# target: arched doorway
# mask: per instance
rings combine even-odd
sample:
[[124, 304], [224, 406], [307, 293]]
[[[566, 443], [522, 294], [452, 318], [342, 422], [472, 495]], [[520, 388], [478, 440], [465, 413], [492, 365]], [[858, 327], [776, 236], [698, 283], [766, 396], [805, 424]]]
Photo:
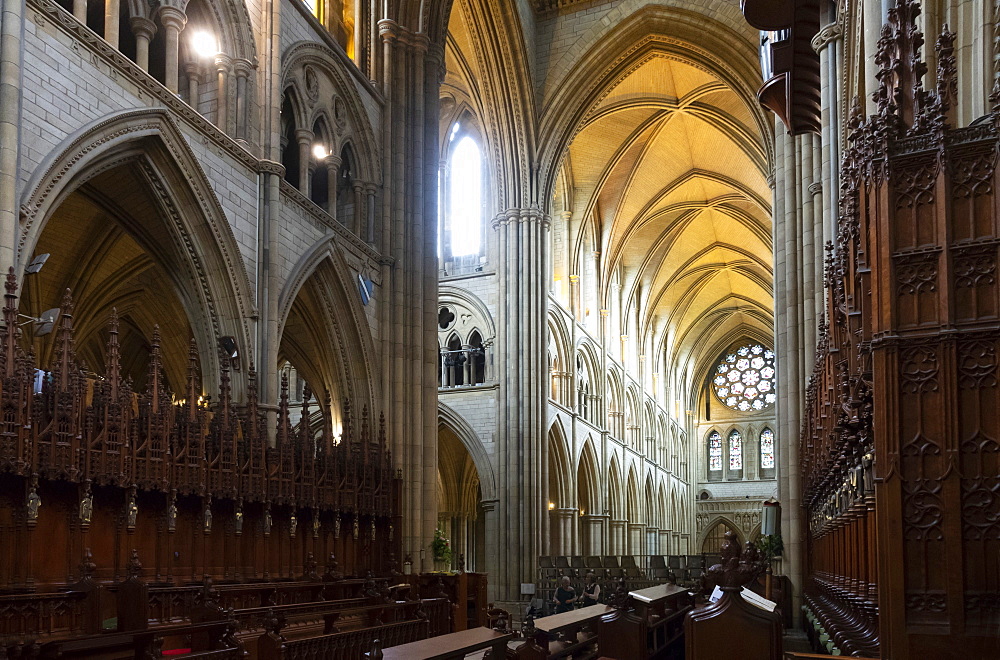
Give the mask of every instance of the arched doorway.
[[471, 455], [460, 437], [459, 432], [446, 422], [440, 421], [438, 429], [438, 497], [439, 503], [438, 528], [450, 541], [451, 557], [447, 568], [458, 569], [463, 561], [466, 571], [486, 571], [486, 517], [482, 506], [483, 494], [479, 473]]

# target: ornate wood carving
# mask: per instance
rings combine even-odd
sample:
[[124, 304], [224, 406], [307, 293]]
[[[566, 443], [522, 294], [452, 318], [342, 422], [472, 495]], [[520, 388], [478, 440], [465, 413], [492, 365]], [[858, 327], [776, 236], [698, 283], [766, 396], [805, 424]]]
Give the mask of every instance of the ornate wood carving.
[[[121, 375], [117, 315], [109, 320], [105, 376], [95, 377], [78, 364], [74, 351], [72, 301], [67, 291], [56, 335], [55, 363], [47, 371], [36, 368], [34, 356], [20, 348], [15, 275], [12, 271], [7, 277], [0, 345], [0, 525], [7, 549], [0, 553], [0, 591], [72, 582], [85, 547], [107, 563], [88, 570], [84, 575], [102, 579], [131, 574], [127, 558], [141, 555], [147, 564], [141, 573], [167, 583], [186, 575], [197, 581], [205, 575], [226, 579], [315, 575], [315, 556], [341, 556], [347, 573], [389, 572], [388, 552], [375, 552], [396, 542], [390, 529], [398, 513], [398, 481], [387, 446], [384, 422], [373, 430], [367, 408], [361, 411], [360, 431], [352, 426], [349, 401], [343, 405], [344, 430], [340, 440], [333, 437], [328, 394], [321, 428], [312, 425], [308, 403], [303, 406], [301, 423], [290, 423], [287, 380], [283, 381], [274, 446], [269, 445], [266, 423], [257, 401], [255, 372], [250, 367], [247, 402], [238, 405], [231, 397], [229, 364], [223, 360], [218, 402], [202, 399], [198, 356], [192, 340], [186, 386], [178, 401], [164, 386], [159, 332], [153, 333], [146, 390], [137, 393]], [[339, 534], [342, 516], [364, 523], [364, 539]], [[69, 548], [71, 557], [49, 551], [51, 547]]]
[[915, 23], [920, 8], [914, 0], [898, 0], [879, 39], [877, 113], [864, 119], [856, 105], [850, 117], [850, 144], [843, 158], [838, 242], [829, 248], [826, 278], [829, 300], [807, 398], [807, 413], [800, 441], [805, 502], [810, 525], [807, 603], [845, 653], [887, 657], [946, 656], [958, 647], [971, 657], [996, 651], [995, 633], [1000, 617], [1000, 578], [994, 561], [1000, 550], [1000, 428], [997, 350], [1000, 339], [1000, 289], [996, 275], [1000, 237], [996, 170], [999, 110], [966, 128], [954, 128], [952, 114], [956, 95], [954, 35], [945, 28], [937, 41], [937, 88], [923, 89], [922, 36]]

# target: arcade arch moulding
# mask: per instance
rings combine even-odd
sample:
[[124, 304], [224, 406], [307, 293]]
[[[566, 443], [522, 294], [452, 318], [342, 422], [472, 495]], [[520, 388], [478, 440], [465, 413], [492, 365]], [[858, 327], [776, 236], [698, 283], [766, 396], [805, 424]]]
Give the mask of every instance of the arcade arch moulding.
[[[159, 109], [123, 112], [91, 124], [74, 133], [41, 164], [29, 180], [22, 197], [15, 262], [22, 265], [32, 253], [47, 222], [69, 195], [98, 175], [131, 162], [138, 167], [159, 207], [162, 219], [187, 272], [178, 275], [177, 287], [194, 298], [192, 310], [186, 307], [202, 365], [202, 380], [207, 391], [214, 391], [219, 382], [220, 358], [216, 343], [221, 336], [235, 336], [246, 365], [254, 363], [254, 346], [249, 321], [257, 316], [253, 292], [232, 228], [200, 163], [169, 113]], [[245, 371], [234, 375], [233, 385], [238, 394], [245, 385]]]

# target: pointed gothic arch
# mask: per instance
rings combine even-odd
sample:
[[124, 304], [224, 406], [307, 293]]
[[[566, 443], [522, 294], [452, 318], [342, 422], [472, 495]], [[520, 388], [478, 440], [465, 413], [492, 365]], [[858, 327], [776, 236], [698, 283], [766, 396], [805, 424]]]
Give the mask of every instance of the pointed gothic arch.
[[[45, 159], [26, 184], [21, 201], [16, 261], [26, 265], [50, 219], [69, 197], [83, 191], [117, 218], [123, 229], [163, 268], [186, 314], [199, 353], [203, 383], [208, 392], [214, 392], [219, 380], [220, 360], [217, 345], [221, 336], [234, 336], [243, 361], [248, 365], [254, 361], [255, 348], [248, 322], [256, 313], [252, 291], [232, 227], [203, 169], [171, 115], [161, 108], [121, 112], [86, 126], [69, 137]], [[233, 376], [234, 394], [240, 397], [245, 386], [245, 371]], [[121, 188], [122, 180], [130, 180], [132, 188]], [[109, 181], [119, 176], [117, 187]]]
[[[337, 394], [349, 397], [356, 410], [366, 405], [372, 410], [381, 410], [377, 381], [372, 369], [375, 352], [371, 336], [367, 331], [363, 311], [354, 286], [344, 281], [343, 274], [352, 272], [331, 240], [325, 240], [315, 245], [301, 258], [287, 278], [278, 299], [278, 346], [286, 342], [289, 318], [298, 323], [296, 332], [308, 346], [290, 349], [296, 358], [293, 362], [316, 392], [321, 392], [320, 386], [329, 390], [335, 407], [339, 409]], [[322, 356], [318, 362], [314, 356]]]

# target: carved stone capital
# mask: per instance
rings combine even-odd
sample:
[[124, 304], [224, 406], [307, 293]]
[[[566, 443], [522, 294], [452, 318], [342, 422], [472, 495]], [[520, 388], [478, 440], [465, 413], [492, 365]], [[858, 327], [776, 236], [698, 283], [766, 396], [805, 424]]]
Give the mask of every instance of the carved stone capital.
[[234, 60], [234, 70], [237, 76], [242, 77], [249, 77], [256, 67], [249, 60], [242, 58]]
[[380, 38], [385, 42], [393, 42], [397, 39], [399, 31], [399, 27], [397, 23], [390, 19], [382, 19], [378, 21], [378, 29]]
[[258, 171], [263, 174], [272, 174], [280, 177], [284, 177], [286, 169], [282, 163], [268, 160], [261, 160], [258, 164]]
[[837, 23], [832, 23], [823, 27], [812, 39], [811, 44], [814, 50], [818, 53], [828, 46], [832, 42], [842, 37], [843, 33], [842, 27]]
[[221, 73], [226, 73], [231, 70], [233, 63], [233, 58], [220, 52], [215, 58], [215, 66], [217, 71]]
[[186, 14], [180, 9], [170, 6], [160, 6], [157, 12], [157, 15], [161, 23], [168, 29], [172, 28], [180, 32], [186, 24], [187, 20]]
[[150, 42], [157, 31], [156, 23], [151, 19], [141, 16], [134, 16], [130, 18], [130, 25], [136, 38], [144, 38]]
[[313, 132], [308, 129], [297, 129], [295, 133], [297, 142], [301, 145], [302, 144], [310, 144], [313, 140], [315, 136]]

